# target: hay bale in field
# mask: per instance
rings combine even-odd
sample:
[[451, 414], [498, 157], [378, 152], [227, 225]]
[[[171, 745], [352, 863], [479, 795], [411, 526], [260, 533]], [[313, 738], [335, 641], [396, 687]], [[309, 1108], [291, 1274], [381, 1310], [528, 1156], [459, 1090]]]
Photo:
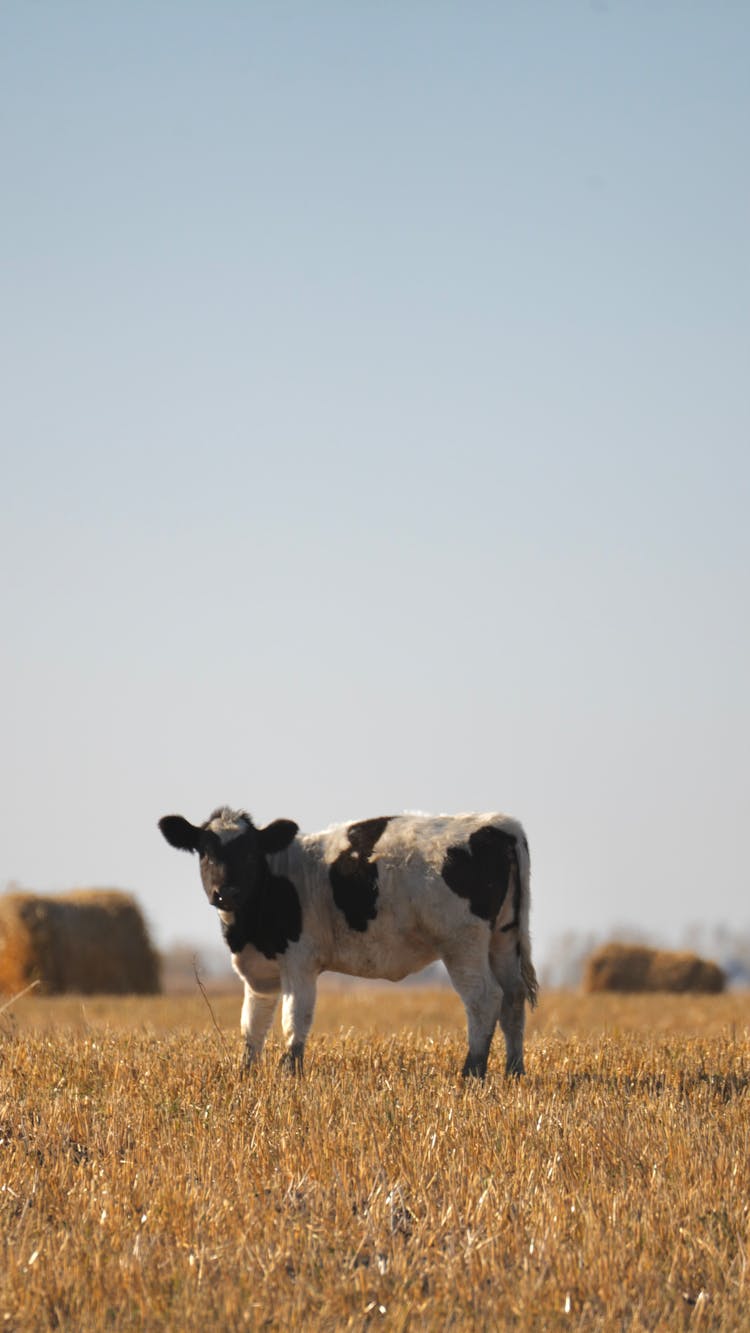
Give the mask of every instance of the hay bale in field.
[[645, 946], [610, 943], [600, 948], [589, 957], [584, 973], [583, 988], [589, 992], [605, 991], [628, 992], [686, 992], [719, 993], [725, 989], [725, 974], [717, 964], [689, 952], [676, 952], [649, 948]]
[[40, 993], [155, 993], [160, 990], [159, 959], [151, 944], [142, 914], [132, 896], [116, 890], [81, 889], [54, 896], [16, 891], [0, 895], [0, 992], [16, 993], [37, 980]]

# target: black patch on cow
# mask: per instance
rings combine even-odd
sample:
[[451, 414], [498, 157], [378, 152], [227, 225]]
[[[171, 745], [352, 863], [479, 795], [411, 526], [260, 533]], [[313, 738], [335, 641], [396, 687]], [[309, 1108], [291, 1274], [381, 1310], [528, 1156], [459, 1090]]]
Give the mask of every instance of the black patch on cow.
[[[517, 919], [520, 894], [520, 877], [518, 872], [514, 837], [491, 825], [482, 827], [471, 834], [467, 846], [452, 846], [447, 849], [441, 872], [444, 881], [453, 892], [467, 900], [472, 913], [494, 925], [507, 894], [512, 868], [516, 869], [515, 880], [516, 888], [514, 908]], [[514, 920], [505, 929], [510, 929], [518, 920]]]
[[378, 866], [371, 858], [373, 850], [392, 817], [379, 817], [351, 824], [347, 829], [349, 845], [337, 857], [328, 870], [335, 905], [343, 914], [350, 928], [362, 932], [367, 931], [368, 923], [377, 916], [378, 878]]
[[269, 869], [258, 889], [251, 897], [238, 905], [234, 912], [234, 921], [230, 924], [221, 923], [224, 937], [233, 954], [239, 954], [246, 944], [251, 944], [268, 958], [272, 959], [285, 952], [290, 942], [299, 940], [302, 928], [302, 915], [299, 897], [294, 884], [287, 877], [272, 874]]

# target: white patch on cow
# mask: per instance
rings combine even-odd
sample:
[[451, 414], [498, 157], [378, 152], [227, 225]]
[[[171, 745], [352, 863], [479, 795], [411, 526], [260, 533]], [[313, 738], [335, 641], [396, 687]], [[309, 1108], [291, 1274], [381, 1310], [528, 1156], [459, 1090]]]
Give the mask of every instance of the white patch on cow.
[[230, 911], [219, 909], [218, 914], [220, 919], [225, 926], [232, 926], [235, 921], [235, 913]]
[[223, 846], [243, 835], [250, 825], [248, 817], [241, 812], [235, 811], [228, 808], [223, 808], [209, 821], [208, 828], [218, 836]]
[[247, 829], [247, 825], [242, 824], [237, 826], [220, 828], [215, 830], [217, 833], [221, 843], [225, 845], [230, 842], [243, 835]]

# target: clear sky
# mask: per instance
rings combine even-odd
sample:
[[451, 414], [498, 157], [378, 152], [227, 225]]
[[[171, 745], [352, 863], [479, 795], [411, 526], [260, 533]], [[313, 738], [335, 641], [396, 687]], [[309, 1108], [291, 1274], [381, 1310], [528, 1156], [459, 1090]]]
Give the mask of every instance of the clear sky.
[[728, 0], [491, 0], [92, 3], [7, 0], [0, 6], [2, 586], [0, 879], [43, 890], [93, 883], [135, 890], [160, 943], [219, 939], [193, 863], [164, 844], [155, 821], [169, 811], [200, 821], [220, 802], [315, 829], [338, 820], [401, 811], [506, 810], [524, 820], [532, 851], [535, 938], [540, 956], [558, 933], [630, 922], [675, 938], [694, 921], [746, 929], [750, 916], [750, 586], [750, 5]]

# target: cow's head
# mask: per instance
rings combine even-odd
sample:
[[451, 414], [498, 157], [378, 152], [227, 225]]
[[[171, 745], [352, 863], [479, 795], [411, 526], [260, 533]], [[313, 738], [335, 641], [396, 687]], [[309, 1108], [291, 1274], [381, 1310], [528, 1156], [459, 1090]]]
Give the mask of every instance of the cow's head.
[[179, 849], [199, 853], [202, 883], [210, 903], [220, 911], [231, 912], [250, 900], [263, 881], [267, 872], [266, 856], [282, 850], [292, 842], [298, 830], [296, 823], [283, 819], [275, 820], [263, 829], [256, 828], [248, 814], [223, 807], [216, 810], [202, 826], [195, 826], [180, 815], [168, 815], [159, 820], [159, 827], [167, 842]]

